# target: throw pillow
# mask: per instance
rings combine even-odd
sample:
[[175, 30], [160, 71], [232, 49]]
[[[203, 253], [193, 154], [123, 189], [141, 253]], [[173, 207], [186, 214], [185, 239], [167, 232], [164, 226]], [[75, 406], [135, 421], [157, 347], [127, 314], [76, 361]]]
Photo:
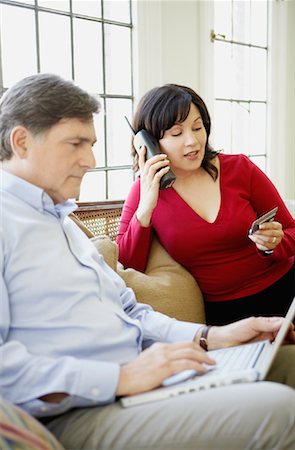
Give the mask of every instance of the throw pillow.
[[42, 424], [20, 408], [3, 399], [0, 399], [0, 449], [19, 450], [63, 450], [63, 448], [54, 437]]

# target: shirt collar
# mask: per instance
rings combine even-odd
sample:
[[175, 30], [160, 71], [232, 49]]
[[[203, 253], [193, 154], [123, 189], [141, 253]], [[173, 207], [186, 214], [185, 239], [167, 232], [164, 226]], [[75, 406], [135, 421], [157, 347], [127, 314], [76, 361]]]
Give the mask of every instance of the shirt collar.
[[50, 196], [42, 189], [35, 185], [30, 183], [19, 177], [1, 169], [0, 172], [0, 188], [17, 197], [30, 205], [35, 209], [41, 212], [47, 212], [63, 219], [77, 208], [75, 201], [71, 199], [59, 204], [55, 204]]

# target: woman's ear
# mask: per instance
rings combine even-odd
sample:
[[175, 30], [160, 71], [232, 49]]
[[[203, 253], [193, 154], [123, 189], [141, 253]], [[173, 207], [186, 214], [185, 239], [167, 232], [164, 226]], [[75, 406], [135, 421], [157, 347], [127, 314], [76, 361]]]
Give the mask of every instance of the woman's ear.
[[15, 156], [21, 159], [23, 159], [27, 157], [27, 140], [29, 135], [29, 131], [24, 127], [19, 125], [13, 128], [10, 135], [10, 144], [13, 152]]

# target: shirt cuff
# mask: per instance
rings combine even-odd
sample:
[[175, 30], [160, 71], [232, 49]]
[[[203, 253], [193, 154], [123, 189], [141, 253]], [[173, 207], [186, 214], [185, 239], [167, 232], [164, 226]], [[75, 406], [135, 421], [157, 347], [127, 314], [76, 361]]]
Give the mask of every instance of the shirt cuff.
[[[106, 404], [111, 403], [115, 400], [116, 394], [115, 394], [119, 379], [120, 372], [120, 368], [119, 364], [106, 362], [101, 362], [85, 360], [78, 360], [74, 372], [68, 372], [68, 383], [61, 383], [57, 389], [55, 385], [55, 392], [64, 392], [68, 394], [62, 402], [58, 403], [52, 403], [43, 401], [39, 398], [18, 404], [24, 409], [34, 416], [39, 417], [45, 417], [58, 415], [76, 407], [87, 407], [102, 404]], [[71, 382], [70, 380], [74, 375], [74, 378]]]
[[172, 323], [168, 336], [169, 342], [189, 341], [193, 341], [197, 332], [204, 325], [202, 324], [198, 324], [180, 321], [176, 321]]
[[86, 363], [81, 366], [78, 382], [71, 394], [73, 394], [91, 400], [96, 403], [107, 403], [111, 401], [115, 398], [115, 392], [118, 384], [120, 372], [120, 364], [109, 362], [83, 361]]

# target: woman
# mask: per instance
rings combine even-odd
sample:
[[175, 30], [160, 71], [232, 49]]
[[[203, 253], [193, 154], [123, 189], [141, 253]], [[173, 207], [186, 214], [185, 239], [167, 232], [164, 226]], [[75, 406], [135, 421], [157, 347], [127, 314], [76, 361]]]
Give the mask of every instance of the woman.
[[[191, 88], [170, 84], [152, 89], [140, 101], [133, 121], [134, 131], [145, 130], [158, 140], [162, 153], [145, 161], [145, 149], [138, 134], [134, 141], [135, 169], [139, 168], [140, 176], [133, 185], [124, 206], [117, 240], [120, 260], [125, 266], [144, 271], [147, 263], [153, 232], [174, 259], [183, 265], [196, 279], [204, 295], [207, 324], [222, 325], [252, 315], [284, 315], [295, 294], [294, 256], [295, 252], [295, 222], [276, 189], [266, 175], [245, 156], [220, 154], [212, 149], [209, 144], [210, 126], [210, 116], [202, 99]], [[275, 207], [279, 207], [274, 221], [260, 225], [260, 229], [250, 236], [249, 232], [253, 220]], [[160, 178], [170, 170], [177, 176], [172, 187], [164, 190], [159, 189]]]

